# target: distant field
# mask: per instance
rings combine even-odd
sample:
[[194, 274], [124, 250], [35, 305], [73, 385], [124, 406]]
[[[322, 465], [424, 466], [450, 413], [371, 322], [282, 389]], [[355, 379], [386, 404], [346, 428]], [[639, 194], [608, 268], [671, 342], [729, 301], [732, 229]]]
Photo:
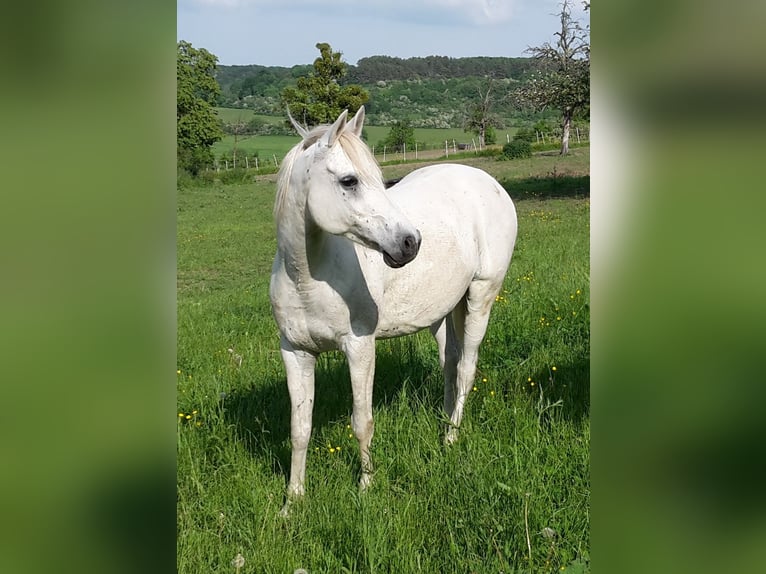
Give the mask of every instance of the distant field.
[[[251, 156], [257, 154], [261, 162], [265, 160], [272, 161], [275, 154], [279, 162], [298, 141], [298, 136], [239, 136], [236, 149], [241, 150]], [[414, 128], [415, 140], [419, 143], [419, 150], [443, 150], [445, 141], [449, 142], [451, 153], [454, 144], [463, 143], [471, 144], [473, 135], [465, 132], [460, 128], [439, 129], [435, 128]], [[277, 116], [257, 115], [250, 110], [223, 108], [216, 108], [218, 115], [224, 122], [247, 121], [255, 117], [270, 123], [280, 123], [284, 119]], [[375, 149], [376, 155], [382, 155], [382, 149], [378, 144], [385, 139], [391, 128], [387, 126], [369, 126], [364, 126], [368, 144]], [[213, 145], [213, 151], [216, 157], [231, 151], [234, 147], [234, 136], [225, 136], [222, 140]], [[498, 131], [497, 135], [498, 145], [506, 142], [506, 134], [512, 137], [517, 128], [511, 128]]]
[[220, 119], [227, 123], [229, 123], [242, 120], [246, 122], [255, 117], [257, 117], [268, 123], [279, 123], [283, 121], [281, 117], [259, 114], [255, 114], [252, 110], [244, 109], [223, 108], [217, 107], [216, 111]]

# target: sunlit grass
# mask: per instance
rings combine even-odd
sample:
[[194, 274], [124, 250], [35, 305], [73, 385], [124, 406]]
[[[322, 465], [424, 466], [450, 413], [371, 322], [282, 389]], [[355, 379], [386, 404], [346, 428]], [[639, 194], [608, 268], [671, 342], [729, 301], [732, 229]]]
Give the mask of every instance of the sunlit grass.
[[[307, 496], [286, 520], [279, 517], [289, 460], [289, 404], [275, 326], [268, 303], [268, 281], [276, 243], [271, 213], [275, 185], [265, 180], [254, 184], [184, 189], [178, 196], [178, 320], [177, 411], [168, 413], [178, 424], [178, 572], [233, 572], [232, 559], [243, 556], [242, 572], [393, 572], [544, 572], [581, 571], [589, 569], [589, 201], [587, 197], [517, 200], [520, 233], [514, 259], [495, 305], [480, 357], [474, 391], [470, 394], [460, 441], [448, 449], [442, 445], [442, 385], [435, 345], [429, 333], [379, 342], [374, 405], [376, 428], [371, 452], [376, 465], [375, 484], [365, 495], [358, 494], [359, 449], [350, 432], [351, 390], [345, 359], [339, 352], [323, 355], [318, 362], [314, 427], [307, 465]], [[543, 179], [553, 168], [547, 157], [514, 172], [510, 161], [481, 164], [505, 182], [519, 182], [531, 177]], [[587, 163], [575, 157], [555, 164], [574, 175], [587, 176]], [[386, 168], [387, 177], [406, 167]]]

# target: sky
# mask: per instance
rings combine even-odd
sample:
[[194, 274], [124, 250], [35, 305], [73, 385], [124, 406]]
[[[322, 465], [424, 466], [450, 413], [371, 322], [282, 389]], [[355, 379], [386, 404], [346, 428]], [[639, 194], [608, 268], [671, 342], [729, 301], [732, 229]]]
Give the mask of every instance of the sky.
[[[344, 61], [355, 65], [360, 58], [376, 55], [384, 55], [405, 58], [433, 55], [455, 57], [488, 56], [521, 57], [528, 47], [554, 41], [554, 35], [559, 25], [557, 16], [560, 0], [177, 0], [177, 39], [188, 41], [196, 48], [204, 48], [218, 57], [219, 65], [236, 65], [291, 66], [311, 63], [320, 55], [315, 45], [320, 42], [329, 43], [334, 51], [342, 52]], [[581, 0], [572, 0], [572, 16], [586, 25], [589, 14], [583, 11]]]

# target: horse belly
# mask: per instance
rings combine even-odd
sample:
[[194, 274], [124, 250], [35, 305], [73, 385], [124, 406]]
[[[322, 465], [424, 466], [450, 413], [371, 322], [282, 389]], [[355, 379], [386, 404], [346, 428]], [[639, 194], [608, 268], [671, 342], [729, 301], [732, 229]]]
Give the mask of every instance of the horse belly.
[[476, 255], [471, 248], [458, 246], [451, 235], [440, 236], [422, 227], [423, 240], [420, 253], [412, 262], [403, 268], [389, 270], [386, 277], [381, 317], [378, 328], [379, 337], [384, 338], [409, 334], [430, 326], [451, 312], [464, 296], [476, 271]]

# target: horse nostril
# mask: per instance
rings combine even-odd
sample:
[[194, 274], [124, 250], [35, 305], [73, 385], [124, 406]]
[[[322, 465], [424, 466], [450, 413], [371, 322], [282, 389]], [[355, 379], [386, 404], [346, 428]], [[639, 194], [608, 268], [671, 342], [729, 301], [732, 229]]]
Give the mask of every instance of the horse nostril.
[[406, 235], [403, 241], [403, 245], [404, 251], [408, 256], [416, 254], [419, 248], [419, 241], [415, 236], [411, 235]]

